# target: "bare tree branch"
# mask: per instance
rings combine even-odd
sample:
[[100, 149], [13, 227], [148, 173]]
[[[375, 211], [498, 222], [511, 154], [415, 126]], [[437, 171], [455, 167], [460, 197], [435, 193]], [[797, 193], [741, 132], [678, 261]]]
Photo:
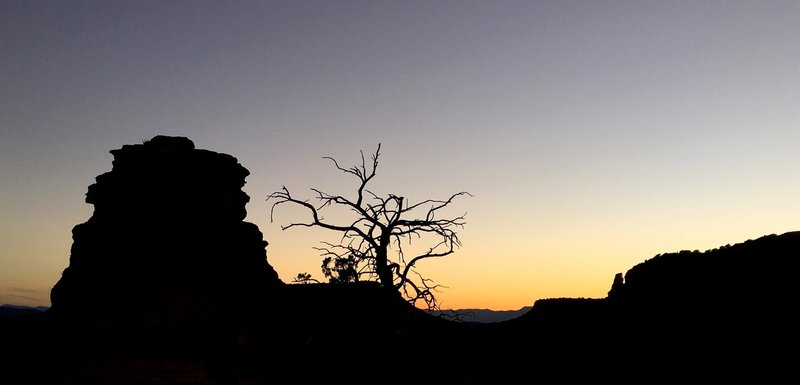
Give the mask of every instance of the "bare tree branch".
[[[285, 203], [305, 208], [311, 216], [311, 220], [294, 222], [281, 226], [284, 231], [294, 227], [318, 227], [341, 233], [339, 244], [323, 242], [324, 247], [317, 248], [323, 258], [323, 271], [329, 279], [341, 281], [356, 280], [365, 277], [378, 280], [382, 286], [395, 290], [412, 304], [422, 301], [428, 309], [437, 309], [436, 292], [443, 287], [415, 270], [420, 261], [430, 258], [441, 258], [452, 254], [462, 245], [455, 230], [465, 226], [465, 214], [454, 217], [440, 217], [440, 212], [460, 197], [473, 197], [470, 193], [464, 191], [453, 194], [446, 200], [427, 199], [411, 205], [403, 196], [392, 194], [379, 196], [366, 187], [375, 176], [378, 166], [381, 148], [379, 143], [370, 164], [361, 150], [361, 164], [349, 168], [341, 166], [337, 160], [331, 157], [322, 158], [331, 161], [336, 169], [344, 173], [357, 177], [359, 181], [354, 200], [341, 195], [329, 194], [318, 188], [311, 188], [318, 205], [293, 197], [285, 186], [267, 196], [267, 201], [273, 201], [270, 211], [270, 220], [273, 220], [276, 207]], [[331, 207], [347, 208], [353, 217], [336, 223], [326, 220], [321, 213]], [[407, 260], [405, 256], [405, 246], [410, 246], [415, 239], [434, 244]]]

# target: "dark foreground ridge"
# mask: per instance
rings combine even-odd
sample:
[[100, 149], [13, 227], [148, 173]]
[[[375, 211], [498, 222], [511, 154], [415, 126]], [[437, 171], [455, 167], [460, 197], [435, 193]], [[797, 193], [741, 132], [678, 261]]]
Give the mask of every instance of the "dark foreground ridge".
[[687, 251], [658, 255], [615, 277], [607, 298], [562, 298], [537, 301], [529, 312], [507, 321], [490, 323], [454, 322], [427, 314], [373, 283], [288, 285], [282, 282], [268, 263], [263, 236], [256, 226], [244, 221], [247, 196], [241, 189], [249, 172], [232, 156], [195, 148], [188, 138], [159, 136], [144, 143], [113, 150], [114, 167], [89, 188], [87, 202], [95, 205], [91, 219], [75, 227], [69, 266], [52, 290], [52, 307], [46, 311], [0, 319], [0, 381], [4, 384], [222, 384], [241, 385], [331, 382], [355, 384], [479, 384], [519, 382], [633, 381], [637, 382], [758, 380], [760, 384], [794, 376], [795, 364], [791, 352], [797, 340], [796, 290], [793, 262], [800, 254], [800, 232], [771, 235], [705, 252]]

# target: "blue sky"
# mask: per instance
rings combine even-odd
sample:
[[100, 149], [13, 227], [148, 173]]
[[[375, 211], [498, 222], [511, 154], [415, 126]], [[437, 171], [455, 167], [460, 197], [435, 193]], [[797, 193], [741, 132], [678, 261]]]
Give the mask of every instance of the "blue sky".
[[800, 128], [800, 3], [791, 1], [295, 1], [210, 2], [204, 1], [9, 1], [0, 6], [0, 205], [0, 303], [49, 304], [48, 292], [68, 263], [72, 226], [88, 220], [93, 208], [82, 201], [94, 177], [111, 169], [110, 150], [161, 134], [187, 136], [199, 147], [235, 155], [250, 172], [245, 190], [250, 196], [248, 221], [258, 224], [270, 244], [267, 258], [286, 282], [301, 270], [320, 276], [316, 242], [336, 235], [298, 229], [282, 232], [278, 226], [295, 219], [289, 211], [269, 223], [266, 195], [286, 184], [299, 196], [315, 186], [330, 192], [352, 192], [353, 182], [321, 158], [331, 155], [347, 165], [358, 161], [358, 151], [371, 152], [380, 141], [384, 149], [374, 191], [401, 194], [412, 200], [443, 197], [465, 189], [476, 196], [457, 203], [468, 215], [461, 251], [420, 269], [449, 288], [440, 294], [444, 306], [515, 309], [542, 297], [604, 297], [615, 275], [660, 252], [711, 248], [768, 234], [796, 230], [799, 222]]

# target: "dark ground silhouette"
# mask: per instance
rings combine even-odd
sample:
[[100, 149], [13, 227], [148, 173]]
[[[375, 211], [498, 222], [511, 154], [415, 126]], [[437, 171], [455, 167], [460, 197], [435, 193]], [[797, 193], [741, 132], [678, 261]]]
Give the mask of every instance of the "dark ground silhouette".
[[358, 384], [466, 384], [601, 381], [638, 382], [756, 381], [765, 383], [794, 378], [797, 335], [795, 259], [800, 255], [800, 232], [771, 235], [705, 252], [680, 252], [655, 256], [610, 281], [611, 289], [607, 298], [557, 298], [537, 301], [529, 312], [512, 320], [494, 323], [453, 322], [426, 314], [375, 283], [293, 285], [282, 283], [268, 264], [262, 235], [254, 225], [243, 222], [247, 197], [241, 190], [247, 172], [232, 156], [196, 149], [187, 138], [157, 137], [148, 142], [115, 150], [113, 170], [98, 177], [86, 197], [96, 210], [88, 222], [75, 227], [69, 267], [54, 288], [50, 310], [0, 320], [0, 381], [4, 384], [270, 384], [328, 382]]

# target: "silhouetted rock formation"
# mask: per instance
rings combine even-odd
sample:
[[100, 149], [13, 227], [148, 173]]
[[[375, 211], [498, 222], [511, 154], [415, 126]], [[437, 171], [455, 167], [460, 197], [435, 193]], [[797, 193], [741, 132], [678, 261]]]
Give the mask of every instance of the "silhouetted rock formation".
[[175, 384], [220, 385], [335, 382], [354, 384], [477, 384], [531, 382], [602, 382], [632, 379], [639, 382], [734, 381], [778, 382], [796, 374], [793, 350], [797, 340], [795, 257], [800, 256], [800, 232], [773, 235], [701, 253], [687, 251], [656, 256], [615, 277], [607, 298], [559, 298], [538, 300], [527, 313], [507, 321], [489, 323], [453, 322], [426, 314], [375, 283], [344, 284], [284, 285], [266, 261], [265, 242], [255, 225], [244, 222], [247, 197], [241, 190], [248, 172], [231, 156], [198, 149], [187, 138], [161, 137], [114, 151], [113, 171], [99, 176], [86, 197], [96, 208], [90, 220], [75, 227], [70, 265], [52, 292], [52, 308], [44, 313], [0, 319], [0, 369], [6, 383], [38, 385]]
[[[793, 264], [800, 253], [800, 231], [768, 236], [703, 252], [694, 251], [660, 254], [629, 269], [624, 276], [617, 274], [607, 297], [596, 299], [559, 298], [538, 300], [527, 314], [507, 323], [513, 341], [499, 342], [499, 345], [530, 344], [542, 349], [527, 356], [551, 369], [565, 364], [565, 356], [583, 365], [592, 364], [595, 371], [610, 374], [622, 367], [635, 368], [643, 373], [657, 373], [660, 380], [681, 380], [688, 377], [713, 380], [751, 378], [772, 382], [787, 374], [794, 364], [775, 344], [793, 345], [797, 340], [797, 317], [794, 307], [798, 292]], [[505, 355], [503, 361], [514, 360], [514, 355]]]
[[611, 289], [609, 290], [608, 295], [609, 297], [617, 295], [617, 294], [621, 289], [624, 283], [624, 278], [622, 273], [617, 273], [614, 278]]
[[751, 307], [758, 303], [767, 303], [774, 298], [780, 298], [796, 290], [796, 276], [792, 269], [787, 268], [800, 254], [800, 232], [789, 232], [781, 235], [772, 234], [755, 239], [702, 252], [685, 250], [675, 253], [660, 254], [633, 267], [626, 272], [623, 284], [609, 292], [609, 299], [637, 306], [655, 306], [661, 308], [667, 306], [684, 307], [690, 305], [697, 307], [699, 311], [718, 310], [722, 307], [740, 309], [744, 307]]
[[86, 193], [86, 202], [94, 205], [94, 213], [88, 221], [74, 227], [70, 263], [51, 293], [52, 311], [56, 313], [119, 315], [138, 318], [187, 317], [220, 313], [233, 314], [238, 310], [260, 308], [281, 282], [266, 258], [266, 242], [256, 225], [244, 221], [248, 196], [242, 190], [248, 171], [232, 156], [207, 150], [196, 149], [192, 141], [183, 137], [157, 136], [142, 144], [130, 145], [110, 151], [114, 157], [112, 170], [97, 177]]
[[[624, 284], [608, 296], [619, 321], [618, 330], [624, 333], [627, 348], [633, 355], [663, 357], [666, 351], [680, 352], [679, 359], [672, 357], [671, 365], [686, 373], [691, 367], [707, 374], [728, 371], [736, 367], [736, 375], [759, 375], [761, 381], [778, 378], [793, 364], [776, 344], [795, 344], [798, 336], [796, 329], [798, 317], [793, 305], [797, 300], [798, 288], [794, 264], [800, 253], [800, 232], [790, 232], [779, 235], [774, 234], [703, 252], [686, 250], [678, 252], [658, 255], [633, 267], [626, 272]], [[654, 366], [653, 360], [639, 364]]]

